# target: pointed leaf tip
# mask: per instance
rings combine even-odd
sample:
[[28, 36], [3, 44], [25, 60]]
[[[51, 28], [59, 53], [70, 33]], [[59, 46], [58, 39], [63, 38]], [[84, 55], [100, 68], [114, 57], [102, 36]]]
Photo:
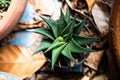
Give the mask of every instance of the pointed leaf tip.
[[58, 57], [66, 45], [66, 42], [65, 44], [60, 46], [61, 47], [54, 48], [52, 51], [52, 69], [54, 69], [55, 62], [56, 62]]
[[62, 37], [58, 37], [50, 46], [45, 52], [45, 53], [51, 50], [52, 49], [53, 49], [62, 45], [66, 43], [64, 41], [63, 43], [63, 38]]
[[68, 24], [70, 21], [70, 14], [69, 7], [67, 7], [66, 14], [65, 15], [65, 19]]
[[46, 49], [49, 47], [51, 46], [49, 45], [53, 44], [49, 41], [45, 40], [40, 43], [42, 44], [39, 44], [39, 45], [33, 54], [33, 55], [37, 53]]
[[75, 61], [75, 59], [73, 57], [69, 48], [69, 44], [67, 45], [65, 45], [67, 46], [63, 49], [62, 54], [69, 59], [73, 61]]
[[51, 28], [51, 29], [53, 33], [55, 38], [59, 37], [58, 36], [58, 31], [57, 22], [52, 19], [47, 19], [43, 17], [41, 17], [43, 20], [44, 21], [48, 24], [49, 28]]
[[81, 31], [85, 24], [87, 18], [85, 17], [82, 22], [77, 24], [74, 28], [73, 33], [79, 35]]
[[90, 52], [91, 50], [87, 48], [85, 48], [81, 46], [73, 39], [71, 39], [73, 40], [69, 42], [71, 43], [68, 44], [70, 44], [70, 48], [71, 52], [80, 53], [86, 52]]
[[100, 39], [97, 37], [91, 37], [85, 36], [73, 35], [74, 40], [80, 45], [83, 45], [94, 41], [98, 41]]
[[41, 34], [53, 40], [54, 40], [53, 34], [52, 34], [50, 29], [46, 28], [38, 28], [34, 29], [27, 29], [27, 31], [35, 32], [36, 33]]

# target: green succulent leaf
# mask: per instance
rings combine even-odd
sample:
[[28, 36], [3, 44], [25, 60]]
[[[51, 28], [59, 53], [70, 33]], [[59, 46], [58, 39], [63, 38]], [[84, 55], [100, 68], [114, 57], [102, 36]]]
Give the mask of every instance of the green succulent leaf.
[[73, 31], [73, 27], [75, 24], [75, 20], [77, 19], [74, 19], [70, 22], [69, 23], [65, 28], [66, 29], [62, 29], [64, 30], [60, 33], [63, 35], [65, 34]]
[[66, 42], [65, 44], [53, 49], [52, 52], [52, 69], [54, 69], [54, 67], [55, 63], [58, 58], [58, 56], [59, 56], [61, 52], [64, 48], [66, 46]]
[[73, 39], [72, 39], [69, 44], [71, 52], [79, 53], [88, 52], [92, 51], [92, 50], [85, 48], [81, 46]]
[[57, 26], [57, 22], [52, 19], [47, 19], [43, 17], [41, 17], [43, 20], [44, 21], [48, 24], [49, 28], [53, 30], [52, 31], [56, 39], [58, 36], [58, 32], [57, 28], [58, 30]]
[[61, 15], [59, 20], [58, 29], [58, 35], [60, 35], [60, 34], [65, 27], [67, 26], [67, 21], [66, 23], [65, 17], [62, 11], [62, 8], [61, 10]]
[[53, 49], [62, 45], [66, 43], [64, 41], [63, 43], [63, 38], [62, 37], [58, 37], [50, 46], [45, 52], [45, 53], [51, 50], [52, 49]]
[[86, 17], [85, 17], [83, 21], [80, 23], [79, 23], [75, 26], [73, 31], [75, 35], [76, 34], [79, 35], [84, 25], [85, 25]]
[[11, 0], [0, 0], [0, 8], [1, 10], [5, 10], [9, 7]]
[[69, 48], [69, 45], [67, 44], [61, 53], [66, 57], [71, 60], [74, 61], [74, 59]]
[[38, 28], [34, 29], [27, 29], [27, 31], [35, 32], [36, 33], [41, 34], [53, 40], [54, 40], [53, 34], [52, 34], [50, 29], [46, 28]]
[[95, 37], [86, 37], [77, 35], [73, 35], [74, 40], [80, 45], [84, 45], [84, 44], [88, 43], [99, 40], [99, 38]]
[[33, 54], [33, 55], [37, 53], [46, 49], [50, 47], [52, 43], [50, 41], [46, 40], [42, 41], [41, 43], [37, 48]]
[[70, 14], [69, 7], [67, 7], [67, 10], [65, 15], [65, 19], [68, 24], [70, 21]]
[[72, 39], [72, 32], [68, 32], [70, 33], [63, 35], [64, 41], [68, 42], [69, 41]]

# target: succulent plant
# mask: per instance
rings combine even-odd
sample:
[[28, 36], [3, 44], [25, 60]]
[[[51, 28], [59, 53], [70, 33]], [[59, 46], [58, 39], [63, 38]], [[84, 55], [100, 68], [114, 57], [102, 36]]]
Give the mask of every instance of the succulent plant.
[[70, 17], [70, 13], [68, 8], [67, 11], [65, 15], [63, 13], [61, 9], [61, 15], [59, 21], [56, 21], [52, 19], [51, 18], [47, 19], [43, 17], [41, 17], [43, 20], [44, 21], [47, 23], [48, 27], [46, 28], [42, 28], [28, 29], [28, 31], [37, 32], [35, 33], [41, 34], [47, 37], [47, 39], [43, 40], [36, 50], [34, 54], [38, 53], [38, 52], [42, 51], [47, 54], [50, 50], [52, 53], [51, 52], [52, 57], [51, 59], [52, 61], [52, 69], [53, 69], [56, 62], [60, 54], [61, 54], [68, 58], [69, 59], [74, 61], [75, 60], [71, 53], [86, 53], [91, 51], [93, 51], [87, 48], [82, 46], [83, 45], [89, 43], [98, 39], [97, 37], [90, 37], [86, 36], [88, 37], [81, 36], [79, 35], [82, 29], [85, 24], [86, 18], [80, 23], [76, 24], [76, 19], [71, 19]]
[[7, 9], [10, 4], [10, 1], [12, 0], [0, 0], [0, 9], [5, 10]]

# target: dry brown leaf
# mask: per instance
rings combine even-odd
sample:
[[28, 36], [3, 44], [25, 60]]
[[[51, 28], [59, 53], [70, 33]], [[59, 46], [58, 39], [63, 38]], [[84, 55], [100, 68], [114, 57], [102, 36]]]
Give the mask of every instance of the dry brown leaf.
[[[71, 9], [77, 11], [78, 12], [82, 12], [80, 13], [84, 14], [84, 12], [90, 12], [93, 6], [96, 1], [97, 0], [66, 0], [66, 2], [70, 7]], [[65, 3], [65, 2], [64, 1], [64, 3]], [[87, 4], [86, 5], [86, 3], [87, 3]], [[63, 5], [64, 5], [64, 4], [63, 3]]]
[[[86, 7], [85, 1], [81, 0], [66, 0], [66, 2], [72, 10], [74, 10], [83, 14], [86, 10], [88, 8], [84, 8]], [[64, 8], [64, 3], [63, 6]]]
[[69, 1], [71, 0], [66, 0], [67, 4], [73, 9], [75, 9], [77, 5], [78, 0], [73, 0]]
[[16, 75], [18, 77], [22, 78], [22, 79], [31, 75], [35, 72], [41, 67], [42, 67], [45, 62], [46, 62], [46, 58], [45, 57], [42, 53], [36, 54], [33, 56], [32, 55], [33, 52], [31, 50], [18, 46], [8, 46], [6, 47], [0, 48], [0, 71], [6, 72]]
[[29, 2], [31, 2], [39, 13], [42, 14], [48, 15], [52, 15], [53, 14], [55, 3], [54, 5], [54, 0], [29, 0]]
[[93, 6], [96, 1], [97, 0], [86, 0], [86, 2], [88, 6], [88, 11], [90, 12], [91, 11]]
[[65, 14], [68, 6], [69, 6], [70, 10], [71, 17], [76, 17], [78, 21], [81, 21], [85, 16], [89, 17], [84, 13], [87, 13], [87, 6], [85, 0], [63, 0], [63, 2], [62, 9]]
[[13, 29], [14, 31], [26, 29], [30, 28], [34, 28], [38, 27], [36, 28], [43, 26], [41, 27], [45, 27], [46, 26], [44, 22], [42, 21], [36, 21], [32, 23], [29, 23], [25, 22], [27, 23], [23, 22], [25, 23], [20, 23]]
[[108, 29], [109, 15], [109, 11], [108, 7], [104, 4], [98, 2], [96, 3], [95, 4], [92, 9], [92, 12], [93, 18], [95, 22], [95, 24], [96, 24], [98, 29], [102, 36], [104, 36], [108, 33]]
[[95, 70], [98, 70], [99, 65], [101, 61], [102, 56], [104, 52], [102, 49], [101, 51], [91, 52], [86, 61], [85, 63], [84, 61], [84, 64]]
[[105, 74], [98, 74], [100, 75], [95, 75], [92, 79], [88, 76], [84, 75], [86, 76], [83, 76], [83, 78], [79, 80], [108, 80], [108, 76]]
[[102, 2], [104, 4], [109, 5], [107, 6], [112, 7], [114, 0], [97, 0], [97, 2]]

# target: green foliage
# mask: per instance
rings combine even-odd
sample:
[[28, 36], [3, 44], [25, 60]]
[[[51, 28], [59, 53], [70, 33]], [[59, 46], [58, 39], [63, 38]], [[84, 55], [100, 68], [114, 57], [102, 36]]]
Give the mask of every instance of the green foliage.
[[0, 0], [0, 9], [5, 10], [9, 7], [11, 0]]
[[93, 37], [89, 37], [79, 36], [80, 32], [85, 24], [86, 18], [80, 23], [77, 24], [75, 23], [76, 19], [71, 20], [70, 18], [70, 14], [69, 9], [68, 9], [65, 15], [63, 13], [61, 9], [61, 15], [59, 21], [55, 21], [51, 19], [48, 19], [41, 17], [48, 25], [48, 28], [41, 28], [31, 29], [27, 30], [30, 31], [38, 33], [43, 35], [47, 37], [48, 39], [48, 41], [44, 41], [44, 39], [42, 42], [35, 52], [36, 53], [40, 51], [44, 51], [44, 53], [46, 53], [50, 51], [52, 52], [52, 70], [54, 67], [55, 63], [57, 60], [60, 54], [61, 54], [68, 58], [69, 59], [74, 61], [75, 60], [73, 56], [72, 55], [73, 51], [75, 53], [86, 53], [91, 51], [93, 51], [85, 47], [83, 47], [84, 44], [89, 43], [98, 39], [99, 38]]
[[33, 55], [39, 52], [47, 49], [48, 47], [49, 49], [49, 45], [50, 47], [52, 43], [50, 41], [46, 40], [42, 41], [41, 43], [36, 50]]

